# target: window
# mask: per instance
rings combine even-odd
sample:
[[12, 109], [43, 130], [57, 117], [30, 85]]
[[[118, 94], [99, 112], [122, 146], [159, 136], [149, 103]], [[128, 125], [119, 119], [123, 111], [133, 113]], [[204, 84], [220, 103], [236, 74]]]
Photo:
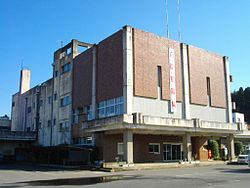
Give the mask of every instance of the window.
[[31, 113], [31, 107], [30, 105], [27, 109], [27, 112], [30, 113]]
[[52, 102], [52, 96], [48, 97], [48, 103], [51, 104]]
[[61, 106], [64, 107], [62, 106], [67, 106], [69, 103], [69, 96], [62, 98], [61, 101]]
[[158, 154], [160, 154], [160, 144], [158, 143], [149, 143], [149, 153]]
[[210, 82], [210, 78], [208, 77], [206, 77], [207, 86], [207, 90], [208, 102], [208, 106], [212, 105], [211, 104], [211, 91]]
[[12, 107], [16, 106], [15, 105], [15, 102], [12, 102]]
[[51, 126], [51, 120], [48, 120], [48, 126]]
[[77, 138], [73, 139], [73, 144], [78, 145], [92, 145], [93, 143], [92, 137], [91, 136], [87, 136], [89, 137]]
[[116, 115], [122, 114], [123, 112], [123, 97], [119, 97], [117, 98], [116, 98], [101, 102], [98, 105], [98, 117], [101, 118], [110, 117]]
[[56, 69], [55, 73], [55, 77], [58, 77], [58, 71]]
[[33, 103], [33, 108], [35, 108], [35, 103]]
[[162, 75], [161, 66], [157, 66], [157, 79], [158, 93], [158, 98], [161, 99], [162, 97]]
[[65, 122], [61, 122], [60, 125], [60, 132], [64, 131], [68, 131], [69, 129], [69, 121], [63, 121]]
[[43, 106], [43, 100], [40, 100], [39, 106]]
[[56, 119], [54, 118], [53, 123], [54, 127], [56, 124]]
[[57, 98], [57, 93], [55, 93], [54, 95], [54, 99], [56, 102]]
[[123, 155], [124, 151], [123, 153], [123, 144], [124, 143], [120, 142], [118, 143], [117, 144], [117, 154], [119, 155]]
[[70, 70], [70, 63], [67, 64], [63, 66], [62, 67], [62, 73], [64, 73]]
[[92, 116], [92, 105], [89, 105], [87, 108], [87, 114], [88, 112], [87, 116], [87, 120], [92, 120], [93, 119]]
[[73, 110], [72, 118], [73, 124], [77, 124], [78, 122], [78, 114], [76, 110]]

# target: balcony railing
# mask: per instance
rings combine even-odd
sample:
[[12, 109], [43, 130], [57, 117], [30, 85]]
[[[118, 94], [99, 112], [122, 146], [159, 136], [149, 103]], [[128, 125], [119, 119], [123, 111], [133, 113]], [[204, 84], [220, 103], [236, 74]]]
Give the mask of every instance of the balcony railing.
[[0, 131], [0, 140], [36, 140], [37, 138], [37, 132], [31, 132], [17, 131], [1, 130]]

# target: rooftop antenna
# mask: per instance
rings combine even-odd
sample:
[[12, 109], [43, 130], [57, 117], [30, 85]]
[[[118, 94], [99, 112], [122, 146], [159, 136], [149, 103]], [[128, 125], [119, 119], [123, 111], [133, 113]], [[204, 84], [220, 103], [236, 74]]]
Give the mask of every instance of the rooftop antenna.
[[22, 71], [24, 67], [23, 66], [23, 58], [21, 61], [21, 69]]
[[167, 4], [167, 0], [166, 1], [166, 12], [167, 26], [167, 38], [169, 38], [169, 33], [168, 20], [168, 13]]
[[61, 40], [57, 40], [58, 43], [59, 41], [61, 45], [61, 49], [63, 46], [63, 41]]
[[178, 17], [179, 31], [179, 43], [181, 41], [181, 37], [180, 24], [180, 13], [179, 4], [179, 0], [177, 0], [177, 5]]

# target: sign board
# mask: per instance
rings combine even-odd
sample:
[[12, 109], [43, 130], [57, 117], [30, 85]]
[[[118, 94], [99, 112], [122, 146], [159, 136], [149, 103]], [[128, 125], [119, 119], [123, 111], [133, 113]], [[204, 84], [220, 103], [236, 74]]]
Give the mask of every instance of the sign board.
[[176, 112], [176, 92], [175, 75], [175, 53], [173, 48], [169, 48], [169, 59], [170, 75], [170, 98], [171, 106], [170, 104], [171, 108], [170, 110], [172, 113]]

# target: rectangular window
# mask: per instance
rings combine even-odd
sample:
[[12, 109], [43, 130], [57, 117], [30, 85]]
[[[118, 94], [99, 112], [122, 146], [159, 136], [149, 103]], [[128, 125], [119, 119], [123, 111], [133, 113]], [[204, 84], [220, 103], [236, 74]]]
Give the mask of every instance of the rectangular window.
[[78, 115], [77, 110], [73, 110], [72, 118], [73, 124], [77, 124], [78, 122]]
[[56, 119], [54, 118], [53, 123], [54, 127], [56, 124]]
[[92, 105], [89, 105], [87, 108], [87, 114], [88, 112], [87, 116], [87, 120], [92, 120], [93, 119], [92, 116]]
[[43, 100], [40, 100], [39, 106], [43, 106]]
[[161, 66], [157, 66], [157, 80], [158, 94], [158, 99], [162, 99], [162, 73]]
[[31, 113], [31, 106], [29, 106], [27, 110], [28, 113]]
[[101, 118], [110, 117], [116, 115], [123, 114], [123, 97], [119, 97], [117, 98], [112, 99], [105, 101], [103, 101], [98, 104], [98, 117]]
[[55, 93], [54, 95], [54, 99], [56, 102], [57, 98], [57, 93]]
[[211, 91], [210, 82], [210, 78], [208, 77], [206, 77], [207, 89], [208, 102], [208, 106], [212, 105], [211, 104]]
[[160, 144], [158, 143], [149, 143], [149, 153], [158, 154], [160, 154]]
[[124, 154], [123, 149], [123, 144], [124, 143], [120, 142], [118, 143], [117, 144], [117, 154], [119, 155], [123, 155]]
[[63, 121], [65, 122], [61, 122], [60, 125], [60, 132], [64, 131], [68, 131], [69, 129], [69, 121]]
[[63, 66], [62, 67], [62, 73], [64, 73], [70, 70], [70, 63], [67, 64]]
[[56, 69], [55, 73], [55, 77], [58, 77], [58, 71]]
[[51, 104], [52, 102], [52, 96], [48, 97], [48, 103]]
[[48, 120], [48, 126], [51, 126], [51, 120]]
[[70, 103], [69, 99], [69, 96], [62, 98], [61, 101], [61, 106], [64, 107], [62, 106], [66, 106]]

